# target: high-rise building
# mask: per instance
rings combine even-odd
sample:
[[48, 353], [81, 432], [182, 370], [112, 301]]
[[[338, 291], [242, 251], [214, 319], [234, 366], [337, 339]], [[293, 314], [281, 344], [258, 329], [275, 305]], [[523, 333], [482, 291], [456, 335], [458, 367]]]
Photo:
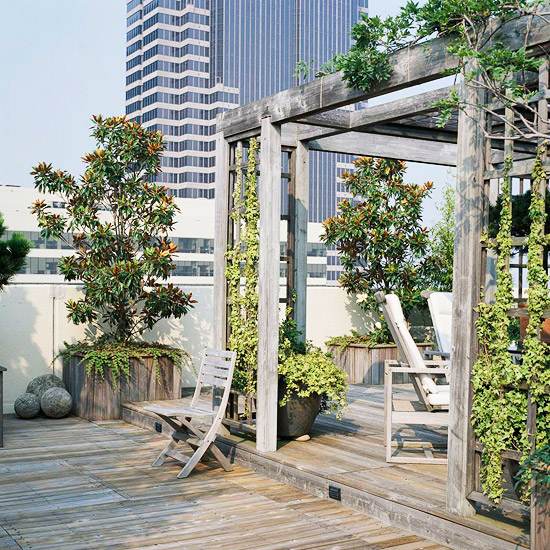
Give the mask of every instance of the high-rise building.
[[[147, 127], [161, 130], [165, 136], [166, 150], [159, 179], [179, 197], [214, 197], [215, 119], [218, 113], [280, 91], [313, 77], [318, 68], [337, 53], [346, 51], [351, 45], [350, 29], [367, 7], [367, 0], [130, 0], [127, 4], [127, 40], [126, 113]], [[349, 156], [311, 152], [311, 196], [310, 221], [321, 221], [336, 211], [338, 174], [349, 164]], [[308, 75], [296, 75], [297, 63], [308, 68]]]

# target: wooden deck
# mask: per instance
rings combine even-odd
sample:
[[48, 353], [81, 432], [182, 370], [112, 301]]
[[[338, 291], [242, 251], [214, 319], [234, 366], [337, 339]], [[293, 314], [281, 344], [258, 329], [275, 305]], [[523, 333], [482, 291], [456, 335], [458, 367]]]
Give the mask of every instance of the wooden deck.
[[[473, 518], [460, 518], [445, 511], [446, 487], [446, 466], [421, 464], [389, 464], [385, 462], [383, 438], [383, 386], [352, 386], [349, 396], [350, 403], [341, 422], [325, 415], [318, 417], [309, 442], [279, 441], [277, 453], [258, 454], [251, 438], [234, 433], [221, 439], [239, 462], [261, 473], [317, 495], [327, 497], [330, 484], [340, 488], [343, 503], [386, 521], [453, 547], [465, 549], [514, 549], [528, 546], [528, 524], [514, 519], [479, 514]], [[419, 437], [430, 440], [436, 446], [446, 442], [445, 429], [414, 429], [404, 427], [398, 434], [404, 438]], [[142, 403], [128, 404], [125, 410], [128, 421], [151, 427], [154, 419], [142, 414]], [[404, 397], [413, 396], [411, 386], [405, 385], [396, 390]]]
[[180, 468], [176, 464], [153, 469], [149, 464], [166, 442], [162, 436], [121, 421], [93, 423], [74, 417], [60, 420], [38, 419], [26, 421], [8, 417], [6, 424], [5, 448], [0, 450], [0, 549], [131, 549], [205, 548], [228, 549], [382, 548], [401, 550], [438, 550], [442, 546], [329, 500], [319, 498], [239, 466], [227, 474], [214, 463], [199, 465], [188, 480], [179, 480], [175, 477]]

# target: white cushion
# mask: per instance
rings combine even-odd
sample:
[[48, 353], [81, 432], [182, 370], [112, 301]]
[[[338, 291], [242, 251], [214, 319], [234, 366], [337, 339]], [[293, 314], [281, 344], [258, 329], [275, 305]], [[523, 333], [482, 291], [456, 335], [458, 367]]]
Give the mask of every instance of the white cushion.
[[452, 303], [453, 295], [449, 292], [431, 292], [428, 298], [428, 304], [433, 323], [439, 351], [451, 353], [452, 317]]
[[448, 390], [444, 392], [434, 393], [429, 393], [427, 396], [428, 403], [433, 406], [438, 405], [442, 405], [449, 406], [450, 402], [450, 394]]

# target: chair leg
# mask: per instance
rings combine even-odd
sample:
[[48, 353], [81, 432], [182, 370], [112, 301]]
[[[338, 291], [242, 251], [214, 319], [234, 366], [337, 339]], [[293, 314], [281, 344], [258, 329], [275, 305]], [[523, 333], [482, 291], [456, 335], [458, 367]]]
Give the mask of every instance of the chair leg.
[[210, 446], [209, 451], [215, 458], [220, 464], [224, 470], [228, 472], [233, 470], [234, 466], [230, 461], [216, 445], [214, 442]]
[[187, 462], [184, 467], [177, 476], [179, 478], [187, 478], [194, 468], [211, 445], [212, 444], [204, 440]]
[[153, 467], [157, 467], [163, 465], [165, 462], [169, 452], [176, 448], [178, 444], [177, 440], [172, 438], [168, 445], [167, 445], [152, 464]]

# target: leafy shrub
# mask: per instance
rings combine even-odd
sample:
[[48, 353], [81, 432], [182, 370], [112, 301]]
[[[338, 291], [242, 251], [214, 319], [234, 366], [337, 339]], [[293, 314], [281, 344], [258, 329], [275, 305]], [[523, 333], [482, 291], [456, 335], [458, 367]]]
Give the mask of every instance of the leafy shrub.
[[7, 285], [11, 277], [17, 273], [25, 264], [25, 259], [31, 247], [31, 243], [18, 233], [13, 234], [9, 239], [1, 239], [7, 230], [2, 216], [0, 213], [0, 290], [2, 290], [3, 286]]
[[346, 374], [336, 366], [330, 354], [322, 352], [319, 348], [309, 345], [306, 353], [290, 353], [279, 365], [279, 374], [285, 377], [286, 391], [280, 402], [284, 406], [293, 393], [301, 397], [308, 397], [316, 394], [322, 396], [325, 411], [341, 416], [342, 409], [346, 406], [347, 402], [346, 396], [348, 387]]
[[349, 294], [364, 295], [360, 305], [367, 311], [378, 311], [374, 294], [378, 291], [397, 294], [407, 314], [415, 304], [423, 303], [420, 293], [423, 289], [423, 272], [428, 243], [428, 230], [421, 225], [423, 199], [430, 193], [432, 182], [421, 185], [404, 183], [405, 163], [400, 161], [362, 157], [354, 161], [355, 169], [352, 173], [344, 173], [342, 177], [345, 186], [354, 198], [343, 200], [339, 205], [339, 213], [325, 221], [323, 239], [327, 244], [337, 246], [343, 267], [340, 283]]
[[[78, 182], [67, 172], [52, 169], [51, 164], [39, 163], [32, 171], [36, 189], [61, 196], [66, 204], [66, 215], [54, 213], [44, 200], [36, 200], [32, 210], [37, 217], [42, 236], [62, 239], [74, 248], [76, 255], [63, 257], [58, 266], [67, 281], [81, 280], [84, 287], [84, 298], [67, 301], [68, 316], [74, 324], [92, 324], [108, 341], [129, 342], [154, 326], [161, 319], [186, 315], [195, 302], [190, 295], [170, 283], [165, 283], [174, 268], [173, 258], [178, 248], [168, 239], [168, 232], [174, 226], [177, 207], [165, 188], [150, 182], [159, 170], [163, 145], [161, 133], [149, 131], [124, 117], [103, 118], [95, 115], [92, 136], [97, 140], [97, 150], [82, 157], [87, 168]], [[67, 242], [66, 232], [72, 232], [72, 241]]]

